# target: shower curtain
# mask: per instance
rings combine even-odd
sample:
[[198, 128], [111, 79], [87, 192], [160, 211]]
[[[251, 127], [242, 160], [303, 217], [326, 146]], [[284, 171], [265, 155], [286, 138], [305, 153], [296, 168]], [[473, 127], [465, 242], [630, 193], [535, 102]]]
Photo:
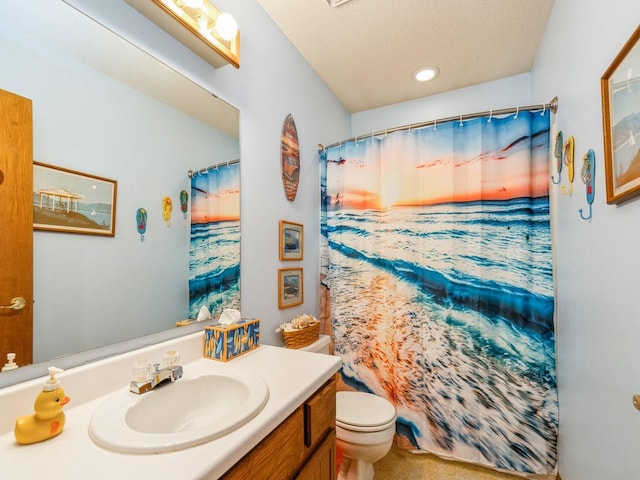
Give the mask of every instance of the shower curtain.
[[226, 307], [240, 310], [240, 164], [223, 164], [202, 173], [195, 173], [191, 180], [191, 228], [189, 266], [189, 318], [196, 318], [201, 308], [205, 305], [214, 317], [218, 317]]
[[534, 112], [527, 111], [501, 118], [487, 117], [452, 122], [344, 143], [321, 152], [322, 232], [321, 284], [328, 301], [321, 304], [321, 318], [329, 318], [335, 353], [343, 358], [341, 388], [372, 392], [391, 400], [398, 412], [396, 444], [406, 449], [423, 451], [503, 470], [540, 474], [554, 473], [556, 466], [558, 411], [555, 367], [554, 306], [548, 188], [549, 110]]

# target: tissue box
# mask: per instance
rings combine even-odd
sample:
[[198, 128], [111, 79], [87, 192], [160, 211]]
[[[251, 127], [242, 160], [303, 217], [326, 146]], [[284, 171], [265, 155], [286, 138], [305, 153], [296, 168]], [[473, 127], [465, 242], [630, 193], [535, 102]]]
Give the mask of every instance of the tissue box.
[[260, 319], [256, 318], [244, 318], [239, 322], [227, 325], [219, 324], [205, 327], [204, 336], [204, 357], [211, 359], [226, 362], [258, 347], [259, 343], [259, 331]]

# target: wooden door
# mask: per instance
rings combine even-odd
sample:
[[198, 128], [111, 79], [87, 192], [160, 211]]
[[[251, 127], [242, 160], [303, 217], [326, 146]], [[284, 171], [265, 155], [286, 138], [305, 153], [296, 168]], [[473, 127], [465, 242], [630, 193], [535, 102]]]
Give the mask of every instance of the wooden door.
[[[0, 368], [6, 361], [6, 355], [10, 352], [16, 353], [16, 362], [21, 366], [32, 363], [33, 353], [33, 205], [32, 197], [33, 179], [33, 153], [32, 104], [31, 100], [0, 89]], [[20, 309], [21, 299], [24, 299], [24, 306]]]

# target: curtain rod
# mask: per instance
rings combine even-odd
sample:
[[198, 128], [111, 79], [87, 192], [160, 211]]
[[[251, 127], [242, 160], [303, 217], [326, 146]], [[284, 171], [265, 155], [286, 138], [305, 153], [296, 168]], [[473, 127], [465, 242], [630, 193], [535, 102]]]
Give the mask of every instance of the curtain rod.
[[236, 164], [240, 162], [239, 158], [234, 160], [232, 160], [218, 163], [218, 164], [210, 166], [196, 170], [189, 170], [187, 173], [189, 178], [192, 178], [193, 176], [209, 172], [207, 171], [217, 169], [220, 167], [228, 166]]
[[496, 116], [517, 113], [521, 111], [541, 110], [544, 111], [548, 109], [554, 114], [558, 111], [558, 98], [554, 97], [549, 103], [539, 104], [522, 107], [518, 107], [487, 111], [463, 115], [453, 116], [430, 121], [404, 125], [363, 135], [359, 135], [355, 137], [325, 146], [318, 144], [318, 151], [320, 151], [352, 141], [357, 141], [360, 139], [382, 135], [398, 131], [414, 129], [418, 129], [430, 126], [437, 126], [438, 123], [444, 123], [456, 120], [462, 121], [485, 116]]

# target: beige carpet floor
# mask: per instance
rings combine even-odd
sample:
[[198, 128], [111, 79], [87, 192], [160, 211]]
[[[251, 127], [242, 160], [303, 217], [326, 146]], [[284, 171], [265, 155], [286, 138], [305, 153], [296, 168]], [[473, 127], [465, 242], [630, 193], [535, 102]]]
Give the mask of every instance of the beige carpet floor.
[[[510, 475], [473, 465], [442, 459], [434, 455], [426, 454], [415, 454], [398, 448], [394, 445], [388, 454], [381, 460], [374, 464], [375, 474], [375, 480], [498, 480], [522, 480], [523, 477]], [[547, 476], [546, 478], [556, 478]]]

